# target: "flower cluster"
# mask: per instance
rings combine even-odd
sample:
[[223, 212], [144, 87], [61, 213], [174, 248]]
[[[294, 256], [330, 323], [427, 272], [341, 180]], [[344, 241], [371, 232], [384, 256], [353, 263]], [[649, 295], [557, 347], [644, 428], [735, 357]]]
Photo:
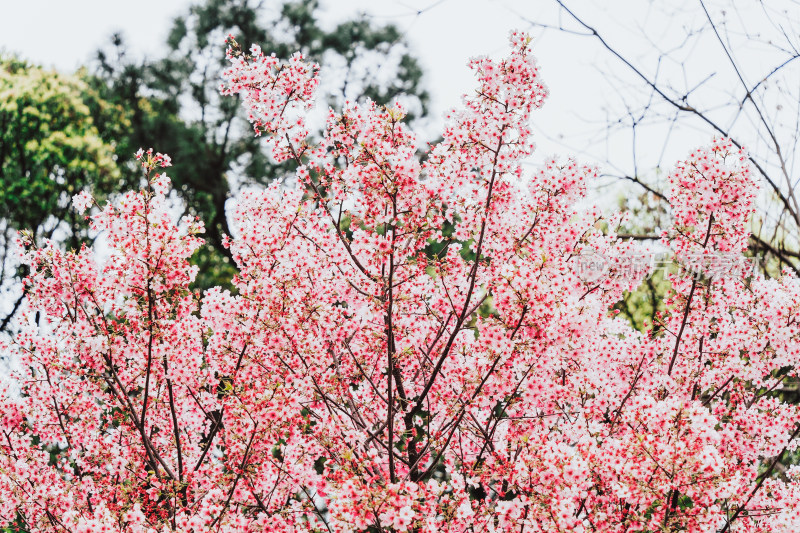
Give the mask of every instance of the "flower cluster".
[[286, 62], [279, 60], [275, 54], [265, 55], [258, 45], [252, 45], [249, 55], [243, 52], [233, 37], [229, 35], [227, 54], [232, 66], [224, 75], [227, 83], [220, 89], [223, 95], [240, 95], [253, 125], [256, 135], [267, 134], [269, 143], [273, 146], [273, 154], [279, 162], [291, 158], [290, 148], [308, 135], [304, 114], [312, 105], [315, 90], [319, 83], [319, 65], [304, 63], [302, 54], [297, 52]]
[[[650, 332], [637, 332], [612, 309], [648, 272], [619, 277], [615, 272], [646, 251], [599, 228], [610, 226], [597, 209], [582, 206], [594, 168], [555, 159], [528, 175], [520, 164], [532, 151], [530, 116], [547, 95], [524, 34], [513, 33], [508, 58], [473, 60], [478, 86], [448, 118], [442, 140], [420, 160], [417, 139], [403, 122], [404, 109], [357, 102], [330, 113], [321, 139], [310, 140], [303, 116], [314, 95], [317, 68], [296, 56], [285, 64], [255, 48], [246, 56], [231, 41], [227, 93], [241, 95], [257, 132], [267, 136], [276, 157], [297, 163], [297, 188], [271, 187], [245, 192], [231, 211], [231, 252], [239, 269], [233, 292], [217, 288], [200, 295], [189, 290], [195, 271], [189, 262], [203, 227], [193, 220], [172, 221], [167, 208], [168, 178], [148, 175], [148, 189], [124, 195], [92, 216], [96, 230], [104, 231], [112, 253], [101, 261], [88, 249], [66, 253], [51, 245], [27, 251], [30, 321], [15, 342], [21, 395], [5, 393], [0, 404], [0, 517], [34, 532], [296, 532], [773, 531], [800, 531], [800, 472], [793, 466], [777, 477], [777, 464], [798, 446], [800, 408], [781, 400], [781, 386], [796, 378], [800, 349], [800, 280], [675, 273], [665, 311]], [[678, 259], [705, 253], [742, 254], [756, 188], [742, 154], [721, 138], [679, 164], [671, 178], [675, 224], [663, 237]], [[580, 276], [577, 265], [590, 254], [601, 255], [610, 267], [599, 277]], [[140, 152], [149, 174], [169, 159]], [[75, 206], [86, 208], [91, 199], [78, 195]]]
[[696, 150], [684, 161], [679, 163], [669, 177], [670, 188], [669, 197], [675, 221], [673, 228], [664, 234], [664, 243], [673, 248], [679, 257], [694, 252], [708, 252], [712, 251], [742, 253], [750, 236], [747, 224], [754, 210], [754, 202], [757, 190], [744, 150], [735, 148], [729, 139], [720, 138], [714, 140], [710, 147]]

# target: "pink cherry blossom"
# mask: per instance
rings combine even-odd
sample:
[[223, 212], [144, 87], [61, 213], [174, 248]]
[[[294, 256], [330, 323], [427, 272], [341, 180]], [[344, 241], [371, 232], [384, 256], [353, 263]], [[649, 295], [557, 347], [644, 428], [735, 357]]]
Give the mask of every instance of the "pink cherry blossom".
[[[598, 171], [570, 159], [549, 161], [532, 173], [521, 164], [533, 151], [531, 116], [548, 96], [526, 34], [513, 32], [508, 57], [470, 61], [478, 84], [448, 116], [441, 141], [420, 158], [417, 138], [403, 121], [403, 107], [350, 102], [339, 112], [330, 109], [321, 139], [310, 138], [305, 117], [313, 101], [318, 68], [296, 55], [284, 62], [254, 47], [245, 55], [229, 36], [231, 66], [223, 93], [240, 95], [257, 134], [263, 135], [277, 160], [295, 160], [297, 185], [246, 190], [231, 209], [230, 250], [238, 268], [234, 290], [193, 291], [190, 258], [201, 243], [202, 223], [190, 217], [174, 222], [168, 208], [168, 157], [150, 150], [136, 153], [148, 178], [144, 190], [123, 194], [90, 217], [111, 250], [101, 257], [89, 248], [67, 252], [50, 243], [26, 250], [28, 319], [11, 347], [16, 358], [18, 392], [4, 389], [0, 403], [0, 519], [37, 532], [396, 532], [681, 531], [800, 531], [800, 469], [777, 467], [800, 444], [800, 409], [777, 394], [785, 382], [796, 379], [800, 346], [800, 280], [788, 274], [771, 280], [732, 268], [723, 276], [707, 262], [744, 255], [757, 187], [744, 155], [723, 138], [690, 154], [669, 177], [674, 224], [662, 234], [677, 263], [664, 311], [649, 332], [638, 331], [612, 310], [622, 296], [650, 274], [645, 269], [626, 276], [626, 266], [646, 250], [613, 234], [616, 220], [587, 205], [586, 190]], [[602, 258], [607, 269], [590, 278], [580, 274], [581, 261], [590, 255]], [[74, 203], [85, 210], [91, 200], [82, 192]], [[699, 256], [703, 267], [694, 271], [688, 264]]]
[[88, 191], [82, 191], [72, 197], [72, 204], [75, 209], [78, 213], [82, 214], [94, 203], [94, 199]]

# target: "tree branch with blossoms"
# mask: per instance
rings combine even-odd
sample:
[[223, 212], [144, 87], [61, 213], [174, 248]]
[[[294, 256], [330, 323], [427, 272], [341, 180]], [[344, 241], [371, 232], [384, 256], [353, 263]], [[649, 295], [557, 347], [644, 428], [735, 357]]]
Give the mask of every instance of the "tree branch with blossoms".
[[716, 139], [675, 165], [667, 194], [675, 222], [659, 236], [678, 266], [670, 276], [671, 289], [655, 330], [640, 332], [613, 311], [616, 303], [650, 274], [627, 267], [647, 250], [640, 240], [623, 239], [612, 230], [619, 225], [586, 202], [586, 189], [598, 171], [570, 160], [548, 160], [531, 174], [521, 165], [533, 152], [530, 120], [548, 95], [525, 34], [513, 32], [507, 57], [471, 60], [478, 86], [447, 117], [442, 138], [420, 162], [417, 138], [403, 122], [403, 106], [381, 107], [367, 101], [329, 111], [322, 138], [311, 139], [305, 122], [318, 84], [318, 68], [297, 55], [285, 63], [255, 47], [245, 54], [231, 38], [224, 94], [237, 94], [277, 160], [294, 159], [299, 166], [294, 184], [244, 190], [232, 209], [229, 248], [239, 270], [234, 293], [218, 288], [195, 294], [189, 259], [200, 244], [201, 223], [189, 217], [176, 222], [170, 215], [168, 157], [140, 151], [148, 185], [101, 207], [85, 194], [73, 201], [108, 243], [108, 254], [27, 245], [29, 317], [36, 313], [10, 347], [20, 362], [15, 391], [5, 389], [0, 403], [0, 517], [34, 532], [385, 532], [713, 530], [790, 531], [800, 525], [792, 504], [800, 501], [796, 468], [775, 475], [777, 459], [797, 446], [797, 409], [773, 393], [781, 380], [796, 376], [800, 341], [800, 282], [791, 274], [769, 280], [732, 268], [721, 274], [712, 261], [745, 253], [757, 187], [746, 154], [727, 139]]

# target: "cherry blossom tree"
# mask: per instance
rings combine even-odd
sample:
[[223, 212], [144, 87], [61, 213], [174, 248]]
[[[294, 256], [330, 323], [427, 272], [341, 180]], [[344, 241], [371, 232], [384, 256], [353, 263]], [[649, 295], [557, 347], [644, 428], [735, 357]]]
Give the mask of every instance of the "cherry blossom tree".
[[[648, 272], [629, 268], [645, 250], [614, 235], [617, 222], [585, 204], [586, 185], [597, 172], [572, 160], [550, 161], [530, 175], [520, 165], [533, 151], [529, 118], [547, 95], [525, 34], [512, 33], [510, 54], [503, 60], [473, 59], [477, 88], [448, 116], [442, 140], [420, 160], [415, 137], [403, 123], [403, 109], [356, 103], [328, 115], [324, 138], [312, 142], [304, 118], [312, 103], [319, 69], [298, 55], [285, 62], [254, 47], [245, 54], [231, 38], [225, 94], [240, 94], [258, 136], [263, 135], [277, 162], [292, 159], [299, 165], [295, 188], [276, 185], [244, 194], [234, 211], [230, 250], [239, 268], [235, 293], [213, 288], [201, 296], [187, 289], [197, 271], [187, 262], [201, 242], [202, 223], [190, 218], [174, 222], [167, 206], [169, 158], [151, 151], [138, 153], [149, 185], [100, 207], [85, 193], [73, 200], [109, 244], [103, 258], [86, 248], [71, 252], [27, 242], [29, 321], [12, 346], [22, 368], [0, 401], [0, 517], [30, 532], [41, 532], [576, 531], [797, 531], [800, 527], [800, 468], [777, 466], [800, 444], [800, 411], [772, 393], [784, 380], [796, 376], [800, 349], [800, 281], [790, 273], [768, 281], [742, 268], [757, 187], [745, 153], [723, 138], [690, 154], [671, 174], [670, 200], [675, 224], [661, 236], [679, 266], [671, 275], [672, 290], [655, 329], [641, 333], [611, 311], [624, 292], [635, 287]], [[602, 257], [604, 270], [586, 273], [586, 257]]]

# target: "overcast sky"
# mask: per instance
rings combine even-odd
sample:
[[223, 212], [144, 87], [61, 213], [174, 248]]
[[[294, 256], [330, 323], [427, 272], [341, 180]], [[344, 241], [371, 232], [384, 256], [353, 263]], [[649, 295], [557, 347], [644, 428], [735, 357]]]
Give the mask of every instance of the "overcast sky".
[[[471, 87], [471, 76], [464, 64], [473, 55], [490, 53], [497, 54], [504, 50], [508, 33], [511, 29], [529, 27], [528, 23], [515, 14], [518, 9], [536, 19], [541, 10], [530, 9], [530, 4], [547, 5], [551, 1], [479, 0], [322, 0], [323, 21], [337, 22], [362, 12], [368, 13], [375, 23], [394, 23], [405, 33], [426, 68], [426, 77], [436, 113], [440, 114], [447, 108], [457, 103], [459, 95]], [[92, 59], [97, 48], [107, 42], [112, 32], [121, 31], [133, 49], [149, 55], [158, 55], [173, 18], [184, 11], [191, 2], [184, 0], [139, 0], [126, 2], [111, 0], [29, 0], [23, 3], [16, 0], [0, 0], [0, 49], [15, 52], [35, 62], [70, 72]], [[560, 87], [566, 79], [555, 78], [556, 68], [566, 73], [579, 66], [565, 67], [574, 63], [574, 57], [567, 57], [562, 45], [552, 56], [552, 65], [539, 53], [545, 67], [548, 84]], [[277, 5], [276, 0], [267, 0], [267, 4]]]
[[[473, 86], [471, 75], [465, 65], [469, 57], [480, 54], [497, 55], [504, 52], [509, 31], [516, 28], [533, 32], [535, 51], [551, 94], [544, 108], [534, 115], [540, 158], [553, 153], [575, 154], [589, 162], [600, 163], [608, 159], [624, 164], [631, 151], [631, 136], [626, 133], [610, 140], [603, 130], [604, 123], [637, 104], [612, 76], [631, 76], [618, 60], [600, 48], [594, 39], [531, 25], [531, 21], [554, 25], [567, 20], [554, 0], [322, 0], [322, 19], [332, 24], [364, 11], [377, 23], [393, 23], [402, 30], [425, 67], [427, 88], [433, 97], [432, 115], [439, 118], [447, 109], [458, 104], [459, 96]], [[0, 0], [0, 50], [13, 51], [34, 62], [70, 71], [88, 62], [114, 31], [121, 31], [132, 48], [150, 56], [158, 55], [172, 19], [191, 3], [186, 0], [26, 0]], [[676, 77], [670, 84], [688, 87], [706, 78], [706, 67], [724, 62], [718, 43], [707, 41], [689, 51], [692, 64], [658, 65], [652, 47], [667, 49], [679, 42], [702, 15], [699, 0], [566, 0], [568, 6], [599, 29], [606, 39], [649, 73]], [[665, 151], [663, 124], [639, 128], [638, 151], [650, 169], [662, 158], [669, 167], [672, 161], [686, 154], [691, 147], [708, 142], [710, 132], [690, 127], [669, 138]], [[722, 92], [734, 83], [718, 73], [713, 79]], [[705, 0], [714, 15], [724, 12], [720, 0]], [[761, 4], [754, 0], [736, 0], [737, 7], [756, 8]], [[760, 56], [754, 55], [749, 61], [758, 75]], [[264, 0], [267, 5], [277, 5], [279, 0]]]
[[[540, 129], [556, 140], [570, 137], [568, 125], [577, 123], [576, 117], [594, 113], [603, 103], [604, 95], [597, 92], [598, 84], [587, 79], [598, 75], [594, 65], [597, 53], [588, 40], [531, 27], [527, 20], [554, 20], [556, 5], [550, 0], [382, 0], [322, 0], [323, 20], [338, 21], [364, 11], [377, 23], [394, 23], [404, 32], [426, 69], [426, 82], [433, 99], [433, 117], [440, 117], [445, 110], [458, 104], [459, 96], [472, 87], [472, 77], [465, 64], [470, 57], [481, 54], [497, 55], [504, 52], [509, 31], [516, 28], [531, 29], [536, 37], [536, 54], [542, 66], [544, 78], [551, 91], [550, 99], [535, 121]], [[106, 43], [113, 32], [121, 31], [134, 50], [150, 55], [157, 55], [173, 18], [185, 10], [191, 2], [184, 0], [139, 0], [126, 2], [111, 0], [0, 0], [0, 49], [14, 52], [34, 62], [69, 72], [93, 59], [96, 48]], [[609, 17], [590, 0], [581, 0], [575, 3], [596, 21], [600, 23]], [[581, 146], [562, 147], [540, 136], [538, 142], [542, 152], [566, 152]]]

